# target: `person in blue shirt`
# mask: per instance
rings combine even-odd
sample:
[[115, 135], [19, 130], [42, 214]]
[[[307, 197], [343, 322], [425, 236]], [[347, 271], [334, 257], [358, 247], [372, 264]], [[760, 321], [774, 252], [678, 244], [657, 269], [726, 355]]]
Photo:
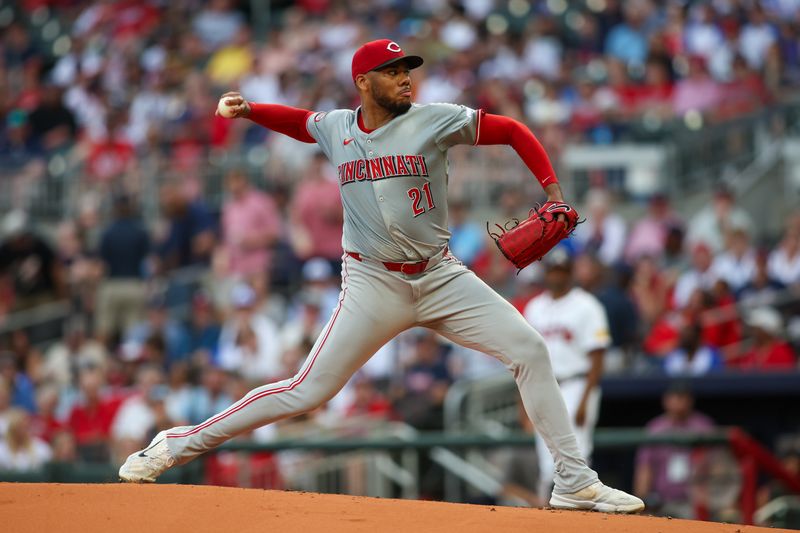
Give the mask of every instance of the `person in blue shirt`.
[[18, 371], [13, 353], [9, 352], [0, 353], [0, 379], [6, 382], [9, 389], [11, 404], [13, 406], [22, 408], [31, 413], [36, 413], [35, 388], [31, 380], [23, 373]]
[[466, 219], [469, 211], [469, 206], [466, 199], [452, 199], [449, 203], [449, 222], [451, 235], [449, 243], [449, 246], [453, 254], [467, 266], [471, 266], [478, 255], [483, 249], [486, 241], [485, 236], [485, 229], [476, 223]]
[[698, 376], [721, 371], [724, 365], [723, 360], [718, 350], [702, 342], [702, 326], [698, 323], [693, 322], [684, 325], [680, 332], [680, 341], [679, 346], [664, 358], [664, 371], [671, 376]]
[[214, 219], [204, 203], [200, 201], [191, 201], [179, 183], [170, 182], [163, 185], [160, 190], [160, 198], [162, 211], [170, 223], [166, 238], [158, 245], [157, 250], [160, 261], [159, 268], [160, 272], [167, 272], [173, 269], [195, 265], [205, 265], [209, 264], [216, 240]]
[[148, 232], [141, 220], [136, 216], [132, 199], [125, 195], [119, 195], [114, 200], [114, 219], [104, 230], [101, 236], [98, 254], [104, 268], [104, 278], [97, 292], [96, 333], [101, 340], [111, 338], [131, 327], [143, 314], [146, 296], [144, 283], [145, 271], [145, 262], [150, 251], [150, 240]]
[[628, 65], [644, 65], [648, 52], [648, 38], [645, 28], [645, 21], [646, 13], [639, 0], [626, 3], [624, 10], [625, 21], [614, 26], [607, 35], [605, 42], [605, 53], [624, 62]]
[[206, 358], [213, 365], [218, 365], [218, 349], [221, 327], [213, 303], [208, 295], [204, 291], [199, 291], [192, 297], [191, 311], [188, 324], [189, 350], [193, 358], [197, 355]]

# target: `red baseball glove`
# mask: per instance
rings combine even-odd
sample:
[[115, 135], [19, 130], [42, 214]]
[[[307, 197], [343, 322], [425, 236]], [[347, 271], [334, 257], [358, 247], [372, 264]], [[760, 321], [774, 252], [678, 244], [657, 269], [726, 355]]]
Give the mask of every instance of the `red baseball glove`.
[[[517, 219], [507, 222], [505, 227], [495, 224], [500, 233], [490, 231], [487, 221], [487, 230], [494, 239], [498, 247], [507, 259], [513, 263], [518, 269], [522, 269], [535, 261], [539, 260], [558, 243], [572, 232], [579, 222], [579, 216], [576, 210], [568, 204], [559, 202], [546, 202], [543, 206], [531, 209], [529, 217], [521, 222]], [[564, 219], [558, 221], [558, 215], [564, 215]], [[512, 223], [514, 224], [511, 228], [507, 227]]]

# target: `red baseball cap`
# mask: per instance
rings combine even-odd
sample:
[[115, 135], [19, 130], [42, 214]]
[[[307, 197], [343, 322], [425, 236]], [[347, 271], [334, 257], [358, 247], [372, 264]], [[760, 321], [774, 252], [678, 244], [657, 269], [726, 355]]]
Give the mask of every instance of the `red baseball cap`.
[[410, 69], [417, 68], [423, 64], [423, 59], [415, 55], [405, 55], [399, 45], [395, 42], [388, 39], [382, 39], [369, 42], [361, 46], [354, 54], [352, 61], [352, 77], [354, 82], [358, 75], [382, 68], [400, 60], [405, 60]]

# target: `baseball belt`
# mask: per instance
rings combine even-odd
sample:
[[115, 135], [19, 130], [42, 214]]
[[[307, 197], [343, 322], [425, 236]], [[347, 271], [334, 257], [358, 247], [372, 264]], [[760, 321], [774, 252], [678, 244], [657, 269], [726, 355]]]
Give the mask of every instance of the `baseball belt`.
[[[414, 275], [422, 273], [430, 266], [437, 264], [441, 259], [447, 255], [448, 251], [448, 247], [446, 244], [442, 251], [427, 259], [416, 262], [388, 262], [373, 260], [369, 259], [383, 265], [387, 270], [394, 272], [399, 272], [408, 275]], [[368, 259], [357, 252], [353, 252], [347, 251], [347, 255], [361, 262]]]

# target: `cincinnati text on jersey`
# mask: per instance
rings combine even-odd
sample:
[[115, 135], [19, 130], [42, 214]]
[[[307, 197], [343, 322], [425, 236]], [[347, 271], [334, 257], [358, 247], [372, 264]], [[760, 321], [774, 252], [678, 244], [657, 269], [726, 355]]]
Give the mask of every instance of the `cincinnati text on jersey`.
[[395, 177], [414, 176], [429, 177], [428, 170], [424, 155], [391, 155], [367, 159], [358, 159], [345, 162], [338, 166], [338, 176], [342, 185], [358, 181], [373, 181]]

